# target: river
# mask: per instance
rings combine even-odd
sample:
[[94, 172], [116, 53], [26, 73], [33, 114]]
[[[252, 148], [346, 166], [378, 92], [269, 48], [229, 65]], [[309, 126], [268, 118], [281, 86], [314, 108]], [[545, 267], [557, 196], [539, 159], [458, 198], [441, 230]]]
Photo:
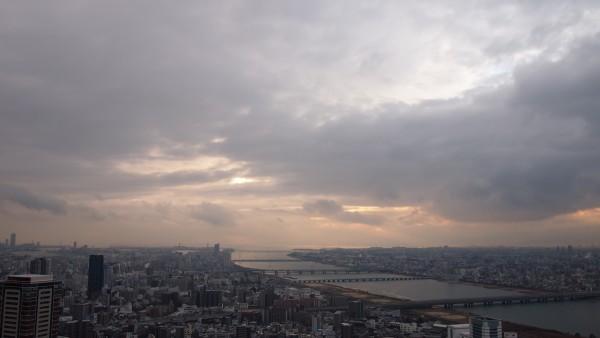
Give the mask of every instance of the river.
[[[591, 333], [600, 336], [600, 299], [558, 302], [485, 306], [477, 306], [467, 309], [472, 313], [537, 327], [572, 333], [579, 333], [586, 338]], [[338, 286], [348, 287], [376, 294], [402, 299], [420, 300], [449, 298], [513, 295], [518, 293], [513, 291], [429, 280], [410, 280], [412, 281], [360, 282], [331, 283]], [[241, 262], [236, 264], [245, 267], [263, 269], [316, 269], [340, 269], [334, 266], [298, 260], [281, 262]], [[258, 260], [265, 259], [273, 260], [290, 259], [287, 252], [236, 252], [232, 253], [232, 259]], [[323, 275], [319, 274], [311, 275], [304, 274], [292, 276], [300, 279], [315, 279], [340, 277], [342, 275]], [[366, 277], [385, 276], [390, 274], [378, 274], [356, 275], [351, 276]]]

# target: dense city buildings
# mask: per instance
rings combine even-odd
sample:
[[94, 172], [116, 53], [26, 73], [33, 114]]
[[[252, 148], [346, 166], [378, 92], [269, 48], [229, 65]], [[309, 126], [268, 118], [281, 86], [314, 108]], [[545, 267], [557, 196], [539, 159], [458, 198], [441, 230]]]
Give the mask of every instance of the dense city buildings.
[[[278, 337], [316, 338], [399, 337], [443, 338], [468, 337], [477, 333], [492, 334], [490, 320], [486, 326], [478, 319], [460, 314], [454, 315], [442, 306], [432, 309], [402, 309], [391, 306], [389, 302], [404, 302], [355, 290], [360, 283], [350, 282], [336, 286], [317, 283], [298, 283], [300, 279], [321, 279], [324, 273], [311, 270], [300, 271], [284, 270], [278, 275], [242, 267], [232, 262], [232, 251], [227, 249], [216, 251], [214, 246], [199, 248], [111, 248], [90, 250], [85, 246], [71, 246], [60, 248], [34, 248], [35, 258], [22, 251], [0, 250], [0, 280], [10, 280], [9, 275], [23, 274], [43, 265], [44, 259], [51, 260], [53, 277], [64, 285], [64, 292], [58, 307], [58, 334], [63, 337], [118, 338], [183, 337], [189, 338]], [[305, 256], [304, 266], [310, 267], [324, 261], [329, 269], [338, 269], [339, 276], [358, 278], [382, 275], [381, 270], [389, 274], [391, 269], [419, 271], [424, 276], [442, 271], [455, 283], [461, 279], [456, 276], [470, 276], [469, 271], [479, 271], [480, 278], [499, 262], [504, 262], [503, 277], [511, 274], [510, 261], [516, 260], [523, 274], [533, 258], [538, 264], [538, 271], [544, 271], [543, 257], [550, 252], [552, 257], [569, 256], [555, 261], [553, 267], [579, 267], [578, 273], [570, 273], [571, 278], [563, 280], [564, 289], [576, 288], [570, 282], [578, 283], [597, 267], [598, 254], [578, 249], [540, 250], [530, 249], [522, 257], [507, 249], [440, 249], [372, 248], [299, 251], [291, 256]], [[262, 263], [246, 263], [267, 266], [289, 264], [289, 256], [286, 262], [276, 259]], [[347, 274], [343, 271], [371, 271], [363, 275]], [[498, 328], [519, 331], [504, 322]], [[526, 332], [517, 332], [517, 337], [530, 338]], [[87, 297], [91, 289], [94, 297]], [[471, 311], [461, 306], [460, 311]], [[592, 284], [589, 290], [598, 290]], [[375, 282], [382, 286], [388, 282]]]
[[6, 281], [0, 282], [0, 336], [4, 338], [24, 338], [57, 337], [59, 326], [60, 305], [63, 291], [61, 282], [53, 280], [52, 276], [28, 274], [29, 275], [9, 275]]

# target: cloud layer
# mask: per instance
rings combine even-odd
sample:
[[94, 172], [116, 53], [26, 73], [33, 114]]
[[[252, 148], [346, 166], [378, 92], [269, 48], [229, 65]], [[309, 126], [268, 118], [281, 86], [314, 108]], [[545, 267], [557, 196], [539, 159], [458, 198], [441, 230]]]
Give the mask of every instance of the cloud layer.
[[[563, 240], [568, 224], [582, 225], [579, 234], [598, 233], [600, 200], [600, 40], [600, 9], [595, 2], [508, 2], [494, 6], [467, 1], [452, 6], [426, 1], [410, 4], [390, 2], [266, 2], [250, 5], [240, 1], [172, 6], [158, 4], [60, 1], [56, 4], [5, 3], [0, 6], [0, 197], [1, 227], [31, 237], [43, 223], [56, 227], [54, 243], [66, 236], [106, 244], [117, 242], [111, 234], [100, 238], [89, 229], [99, 222], [129, 234], [144, 233], [144, 237], [129, 236], [125, 242], [152, 244], [177, 242], [182, 234], [202, 230], [202, 235], [189, 237], [190, 244], [214, 241], [243, 246], [425, 245], [478, 243], [492, 232], [499, 242], [519, 234], [533, 238], [529, 229], [554, 229], [544, 244]], [[317, 244], [309, 234], [342, 234], [331, 244], [325, 235]], [[451, 233], [468, 229], [475, 237], [461, 240]], [[573, 235], [574, 242], [591, 237]]]

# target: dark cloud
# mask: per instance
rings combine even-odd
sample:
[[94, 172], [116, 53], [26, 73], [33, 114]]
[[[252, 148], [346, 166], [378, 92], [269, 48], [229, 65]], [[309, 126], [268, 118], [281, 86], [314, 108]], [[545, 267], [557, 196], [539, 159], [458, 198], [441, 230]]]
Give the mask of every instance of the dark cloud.
[[11, 185], [0, 184], [0, 198], [20, 205], [28, 209], [38, 211], [46, 211], [58, 215], [67, 215], [67, 203], [63, 200], [50, 195], [34, 193], [25, 188]]
[[193, 218], [201, 221], [212, 226], [219, 227], [226, 227], [233, 226], [237, 225], [235, 213], [227, 208], [220, 205], [208, 202], [204, 202], [200, 204], [191, 207], [190, 216]]

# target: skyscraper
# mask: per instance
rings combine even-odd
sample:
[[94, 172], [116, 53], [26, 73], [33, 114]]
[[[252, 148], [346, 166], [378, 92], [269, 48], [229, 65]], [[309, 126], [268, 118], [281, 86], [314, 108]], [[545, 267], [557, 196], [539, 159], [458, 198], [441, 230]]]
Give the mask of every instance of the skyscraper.
[[88, 288], [87, 290], [88, 298], [95, 300], [100, 295], [102, 288], [104, 284], [104, 259], [103, 255], [90, 255], [89, 258], [88, 281]]
[[502, 323], [500, 320], [486, 317], [471, 317], [469, 320], [470, 326], [470, 330], [471, 338], [502, 338]]
[[60, 303], [63, 291], [62, 282], [53, 280], [51, 275], [10, 275], [6, 281], [0, 282], [0, 336], [4, 338], [20, 338], [57, 337], [59, 330]]
[[11, 248], [15, 248], [16, 244], [16, 235], [15, 233], [11, 233], [10, 242], [10, 244]]

